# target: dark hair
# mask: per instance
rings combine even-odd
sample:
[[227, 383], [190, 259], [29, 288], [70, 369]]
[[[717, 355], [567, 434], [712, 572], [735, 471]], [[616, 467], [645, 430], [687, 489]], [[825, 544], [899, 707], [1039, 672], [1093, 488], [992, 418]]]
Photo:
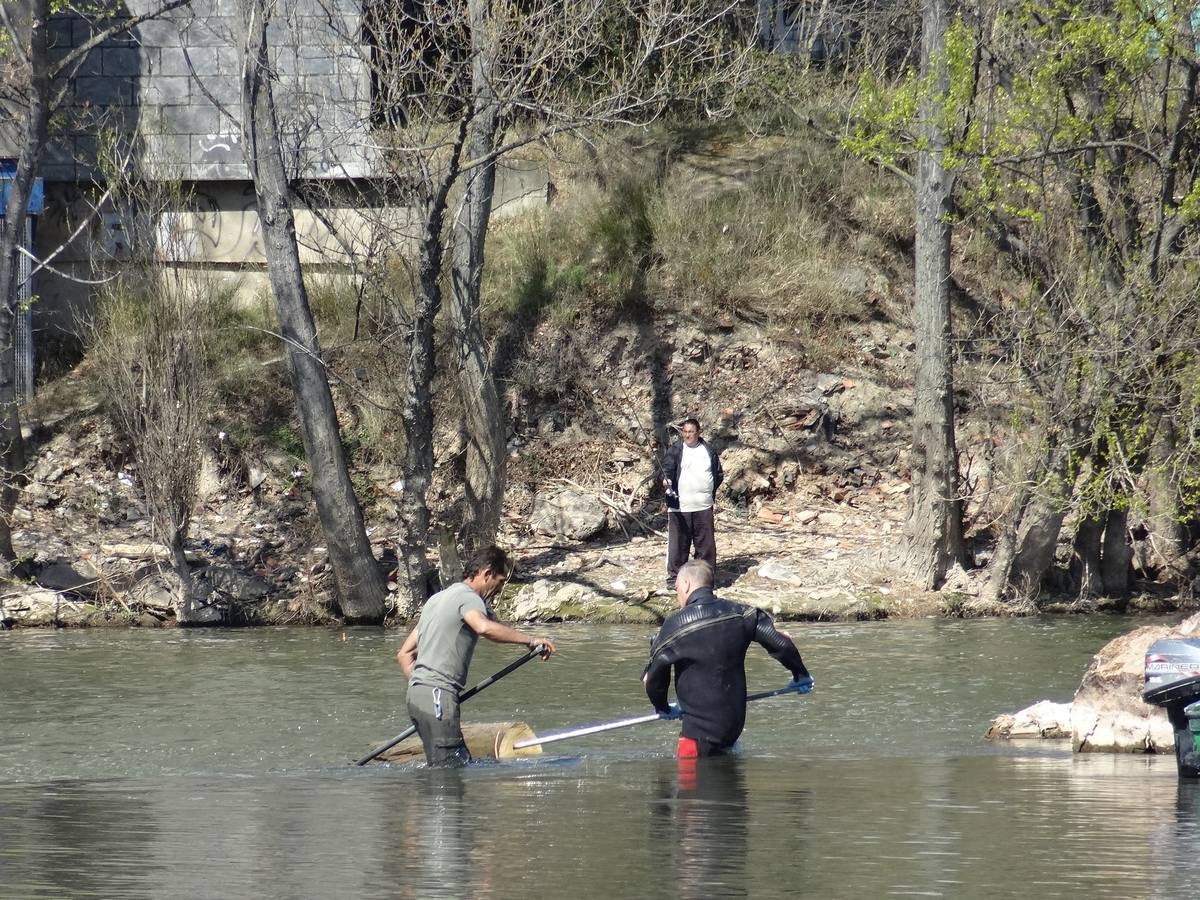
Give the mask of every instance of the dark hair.
[[464, 579], [469, 580], [485, 570], [491, 569], [493, 573], [510, 575], [515, 567], [515, 561], [502, 549], [494, 545], [491, 545], [478, 550], [469, 558], [464, 567]]
[[701, 431], [701, 427], [700, 423], [697, 418], [692, 417], [688, 417], [682, 421], [680, 428], [690, 424], [694, 426], [698, 430], [696, 431]]

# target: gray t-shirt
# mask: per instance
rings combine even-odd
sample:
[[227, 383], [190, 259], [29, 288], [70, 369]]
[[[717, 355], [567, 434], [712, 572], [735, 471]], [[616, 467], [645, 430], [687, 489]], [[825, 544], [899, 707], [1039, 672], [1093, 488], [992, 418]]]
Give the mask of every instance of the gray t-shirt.
[[435, 594], [426, 602], [418, 621], [417, 658], [410, 683], [443, 688], [458, 693], [464, 689], [468, 669], [478, 636], [463, 620], [464, 614], [471, 610], [477, 610], [487, 616], [488, 612], [483, 599], [462, 581]]

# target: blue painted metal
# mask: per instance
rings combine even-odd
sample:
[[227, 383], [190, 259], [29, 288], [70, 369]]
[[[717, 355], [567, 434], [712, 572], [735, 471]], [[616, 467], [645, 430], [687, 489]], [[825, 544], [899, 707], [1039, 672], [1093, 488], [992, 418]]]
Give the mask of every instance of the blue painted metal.
[[[7, 205], [11, 183], [15, 176], [16, 170], [16, 161], [12, 159], [0, 159], [0, 217], [3, 217]], [[44, 210], [44, 183], [42, 178], [38, 177], [34, 181], [28, 205], [28, 213], [39, 216]]]

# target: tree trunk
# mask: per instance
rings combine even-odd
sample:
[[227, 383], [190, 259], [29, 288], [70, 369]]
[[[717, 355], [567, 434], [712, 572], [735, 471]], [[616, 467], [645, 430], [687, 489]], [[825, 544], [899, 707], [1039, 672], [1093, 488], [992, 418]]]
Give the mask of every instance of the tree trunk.
[[435, 226], [427, 224], [426, 235], [420, 247], [405, 390], [402, 398], [400, 415], [405, 433], [405, 450], [402, 467], [404, 485], [398, 507], [401, 530], [398, 555], [404, 579], [400, 589], [405, 593], [402, 603], [407, 617], [414, 616], [428, 598], [426, 549], [429, 527], [428, 493], [432, 479], [433, 461], [433, 431], [432, 386], [434, 374], [434, 321], [441, 303], [441, 289], [437, 279], [441, 264], [441, 213], [437, 213]]
[[449, 191], [459, 175], [463, 148], [467, 137], [468, 119], [464, 117], [447, 163], [447, 170], [425, 195], [423, 232], [419, 244], [406, 384], [400, 414], [406, 437], [406, 447], [403, 465], [404, 487], [399, 505], [399, 514], [403, 531], [399, 556], [406, 578], [408, 615], [414, 615], [428, 597], [426, 549], [429, 533], [428, 491], [432, 480], [433, 460], [433, 426], [432, 387], [435, 371], [434, 324], [442, 302], [441, 282], [443, 251], [442, 235]]
[[1165, 569], [1169, 577], [1179, 582], [1186, 581], [1188, 529], [1182, 519], [1178, 484], [1170, 474], [1170, 462], [1176, 450], [1177, 437], [1175, 424], [1168, 419], [1163, 421], [1163, 426], [1152, 450], [1153, 460], [1147, 471], [1148, 512], [1147, 519], [1148, 534], [1141, 543], [1143, 549], [1138, 554], [1141, 569], [1147, 574], [1159, 568]]
[[1028, 482], [1034, 486], [1034, 494], [1018, 525], [1017, 548], [1009, 575], [1009, 586], [1026, 596], [1036, 596], [1055, 561], [1058, 539], [1067, 510], [1067, 497], [1072, 489], [1070, 470], [1071, 455], [1061, 442], [1055, 442]]
[[215, 609], [205, 609], [201, 607], [195, 581], [186, 558], [183, 536], [176, 531], [168, 542], [171, 567], [179, 581], [180, 589], [180, 598], [176, 613], [176, 621], [179, 626], [219, 624], [220, 618]]
[[1125, 598], [1128, 594], [1130, 587], [1130, 569], [1133, 557], [1133, 549], [1128, 540], [1127, 532], [1128, 518], [1127, 511], [1120, 509], [1112, 509], [1108, 512], [1104, 529], [1101, 571], [1105, 597]]
[[437, 536], [439, 580], [442, 586], [448, 586], [462, 580], [464, 575], [464, 568], [454, 535], [447, 531], [441, 531]]
[[18, 127], [17, 161], [0, 230], [0, 468], [0, 557], [9, 561], [15, 560], [10, 524], [25, 463], [18, 404], [15, 344], [18, 303], [19, 247], [23, 242], [29, 203], [35, 181], [37, 166], [46, 141], [49, 114], [50, 88], [47, 35], [49, 12], [49, 0], [33, 0], [30, 5], [29, 58], [29, 89], [24, 120]]
[[358, 501], [351, 482], [330, 388], [325, 372], [299, 260], [289, 184], [273, 101], [267, 42], [267, 0], [248, 0], [245, 10], [248, 29], [248, 45], [244, 71], [243, 102], [246, 159], [254, 181], [265, 255], [294, 392], [300, 413], [303, 443], [312, 472], [313, 493], [328, 550], [342, 614], [351, 622], [378, 623], [383, 620], [386, 585], [373, 556]]
[[487, 159], [468, 171], [467, 184], [455, 228], [449, 312], [456, 353], [455, 373], [465, 413], [466, 447], [465, 499], [461, 537], [467, 553], [493, 541], [500, 517], [505, 485], [506, 455], [506, 422], [492, 373], [479, 315], [481, 286], [486, 239], [493, 201], [496, 163], [491, 157], [499, 129], [499, 109], [492, 84], [494, 51], [489, 38], [487, 3], [482, 0], [468, 0], [472, 48], [472, 115], [466, 154], [472, 162]]
[[1065, 516], [1061, 503], [1054, 499], [1038, 498], [1028, 508], [1022, 522], [1017, 551], [1010, 574], [1009, 583], [1025, 596], [1036, 596], [1055, 559], [1057, 543]]
[[1068, 476], [1069, 454], [1056, 442], [1041, 456], [1029, 464], [1016, 482], [1018, 486], [1011, 515], [997, 539], [996, 550], [988, 567], [988, 587], [983, 598], [993, 601], [1001, 601], [1014, 591], [1026, 595], [1036, 594], [1054, 558], [1057, 540], [1063, 519], [1060, 487]]
[[1002, 602], [1009, 592], [1012, 568], [1015, 562], [1017, 547], [1017, 535], [1026, 510], [1031, 499], [1032, 492], [1027, 482], [1022, 482], [1013, 500], [1012, 513], [1001, 527], [992, 557], [987, 568], [988, 578], [981, 598], [988, 602]]
[[1103, 579], [1101, 573], [1101, 540], [1103, 532], [1103, 522], [1099, 517], [1089, 516], [1080, 521], [1075, 533], [1070, 574], [1079, 599], [1088, 599], [1103, 594]]
[[916, 345], [915, 397], [913, 418], [912, 489], [905, 531], [907, 568], [932, 590], [940, 585], [951, 567], [965, 560], [954, 426], [950, 292], [950, 214], [951, 178], [942, 167], [945, 139], [941, 124], [945, 98], [949, 85], [945, 56], [945, 38], [949, 17], [947, 0], [929, 0], [924, 9], [922, 29], [922, 83], [930, 85], [922, 99], [921, 120], [925, 147], [918, 153], [916, 183], [916, 292], [914, 314]]

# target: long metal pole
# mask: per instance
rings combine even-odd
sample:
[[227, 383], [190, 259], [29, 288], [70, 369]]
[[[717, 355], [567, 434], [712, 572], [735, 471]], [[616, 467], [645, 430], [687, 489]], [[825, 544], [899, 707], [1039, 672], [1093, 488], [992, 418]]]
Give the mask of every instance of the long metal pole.
[[[632, 726], [658, 720], [669, 720], [677, 717], [655, 713], [627, 718], [610, 722], [588, 725], [539, 737], [530, 738], [514, 743], [514, 749], [521, 749], [526, 747], [551, 743]], [[789, 685], [782, 688], [751, 694], [746, 697], [747, 702], [754, 701], [789, 693], [797, 692], [799, 687], [790, 682]]]
[[654, 713], [615, 721], [584, 726], [544, 736], [527, 739], [514, 743], [514, 749], [520, 749], [526, 747], [551, 743], [636, 725], [671, 717], [657, 713]]
[[[545, 651], [544, 645], [538, 644], [529, 650], [524, 656], [510, 663], [500, 670], [462, 693], [459, 698], [460, 703], [469, 699], [496, 681], [504, 677]], [[380, 746], [355, 762], [355, 766], [362, 766], [384, 752], [416, 733], [417, 727], [413, 725], [385, 744]]]

